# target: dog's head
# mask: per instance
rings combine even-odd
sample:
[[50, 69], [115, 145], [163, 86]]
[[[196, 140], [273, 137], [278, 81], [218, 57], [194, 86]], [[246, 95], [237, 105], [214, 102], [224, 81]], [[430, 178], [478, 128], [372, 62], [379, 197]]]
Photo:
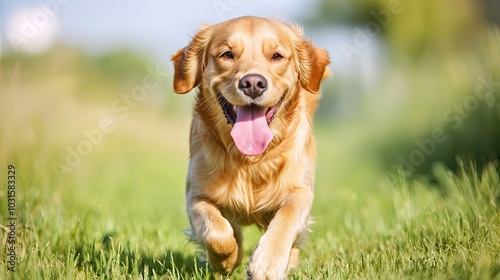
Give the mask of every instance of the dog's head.
[[[233, 126], [230, 133], [238, 149], [245, 155], [258, 155], [263, 153], [273, 138], [273, 131], [269, 128], [274, 117], [282, 111], [281, 107], [303, 88], [313, 94], [319, 92], [319, 87], [329, 61], [327, 52], [323, 49], [314, 46], [302, 37], [302, 30], [296, 26], [284, 24], [276, 21], [253, 17], [242, 17], [211, 26], [205, 26], [195, 35], [190, 44], [172, 56], [175, 68], [174, 89], [175, 93], [185, 93], [201, 85], [202, 91], [210, 93], [203, 102], [219, 103], [218, 114], [224, 115], [228, 123]], [[214, 106], [206, 106], [208, 110]]]

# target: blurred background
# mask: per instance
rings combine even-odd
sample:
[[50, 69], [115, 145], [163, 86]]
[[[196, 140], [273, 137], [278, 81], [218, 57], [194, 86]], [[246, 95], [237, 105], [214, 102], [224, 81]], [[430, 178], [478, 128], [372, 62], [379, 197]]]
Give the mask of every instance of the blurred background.
[[[169, 56], [187, 44], [194, 33], [203, 23], [216, 23], [239, 16], [254, 15], [304, 24], [305, 36], [330, 53], [333, 78], [324, 82], [322, 102], [315, 120], [319, 147], [318, 188], [369, 186], [387, 173], [402, 167], [408, 176], [432, 176], [435, 162], [443, 162], [454, 171], [457, 156], [474, 159], [480, 168], [485, 162], [498, 161], [500, 148], [500, 2], [492, 0], [418, 0], [376, 0], [334, 1], [325, 0], [259, 1], [225, 0], [168, 2], [151, 0], [147, 1], [1, 0], [0, 5], [1, 45], [0, 54], [0, 163], [18, 162], [30, 182], [29, 188], [52, 187], [54, 204], [64, 199], [64, 193], [70, 192], [76, 197], [96, 191], [81, 186], [87, 184], [108, 190], [128, 203], [141, 203], [139, 190], [131, 197], [125, 194], [123, 184], [148, 193], [143, 200], [156, 199], [155, 191], [167, 188], [172, 192], [174, 206], [182, 213], [183, 180], [188, 160], [188, 132], [194, 94], [176, 95], [172, 93], [172, 68]], [[111, 196], [100, 198], [93, 194], [92, 199], [107, 201]]]

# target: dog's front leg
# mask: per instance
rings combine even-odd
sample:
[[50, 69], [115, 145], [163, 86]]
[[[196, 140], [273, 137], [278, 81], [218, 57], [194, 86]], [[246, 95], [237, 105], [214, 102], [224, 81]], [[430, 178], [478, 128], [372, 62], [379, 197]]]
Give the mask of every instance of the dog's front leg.
[[309, 216], [313, 198], [313, 194], [312, 190], [304, 188], [296, 188], [285, 200], [284, 204], [276, 213], [269, 225], [266, 231], [259, 241], [258, 245], [254, 251], [250, 260], [248, 271], [248, 277], [255, 280], [268, 279], [285, 279], [292, 246], [296, 243], [297, 239], [308, 232], [308, 228]]
[[217, 206], [208, 200], [200, 199], [194, 199], [189, 202], [188, 211], [192, 228], [197, 242], [201, 244], [206, 248], [207, 252], [208, 261], [212, 268], [218, 272], [226, 275], [232, 272], [240, 263], [243, 256], [241, 241], [241, 231], [239, 227], [232, 227], [228, 220], [223, 217]]

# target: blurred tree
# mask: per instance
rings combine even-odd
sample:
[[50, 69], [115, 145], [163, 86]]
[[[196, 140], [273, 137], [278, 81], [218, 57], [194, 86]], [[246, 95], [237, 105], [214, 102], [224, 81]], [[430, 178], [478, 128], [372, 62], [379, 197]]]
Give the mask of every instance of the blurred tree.
[[345, 0], [338, 1], [324, 0], [320, 0], [317, 10], [313, 18], [306, 19], [307, 22], [313, 25], [343, 24], [354, 25], [358, 25], [363, 24], [371, 20], [370, 11], [376, 9], [379, 5], [378, 0], [373, 1], [361, 0], [351, 0], [353, 1]]
[[[494, 1], [456, 0], [447, 0], [443, 1], [425, 0], [414, 1], [408, 0], [367, 0], [339, 1], [321, 0], [315, 17], [306, 21], [313, 25], [341, 24], [372, 28], [376, 25], [380, 28], [380, 33], [387, 42], [392, 51], [399, 51], [407, 58], [417, 58], [421, 55], [430, 52], [437, 54], [442, 51], [447, 51], [468, 43], [481, 31], [484, 25], [484, 8], [487, 2]], [[489, 12], [493, 16], [493, 12]]]
[[496, 0], [483, 0], [483, 8], [487, 18], [489, 21], [499, 26], [500, 26], [500, 1]]
[[[397, 98], [401, 101], [392, 118], [380, 119], [385, 122], [391, 121], [392, 130], [387, 133], [393, 136], [376, 149], [389, 165], [401, 165], [402, 161], [414, 172], [429, 174], [435, 161], [442, 161], [455, 170], [456, 156], [471, 157], [480, 163], [498, 160], [500, 155], [500, 30], [492, 24], [499, 21], [500, 12], [498, 0], [440, 0], [365, 0], [341, 1], [319, 0], [317, 17], [308, 21], [317, 26], [340, 25], [351, 27], [354, 34], [360, 30], [366, 33], [366, 38], [372, 37], [374, 32], [382, 42], [380, 56], [383, 61], [379, 68], [379, 76], [381, 85], [363, 93], [364, 102], [370, 103], [367, 110], [378, 111], [372, 108], [384, 108], [390, 112], [390, 100]], [[491, 96], [488, 102], [476, 96], [479, 88], [483, 91], [487, 88]], [[438, 143], [431, 138], [437, 128], [447, 140]], [[374, 118], [369, 111], [365, 116], [373, 122]], [[382, 128], [390, 125], [377, 124]], [[488, 87], [483, 83], [488, 80]]]
[[128, 50], [120, 50], [103, 54], [96, 56], [90, 55], [80, 50], [63, 45], [59, 45], [44, 53], [38, 54], [30, 54], [11, 52], [3, 55], [0, 65], [4, 71], [3, 75], [8, 76], [16, 64], [21, 67], [21, 74], [26, 83], [40, 91], [55, 92], [61, 92], [78, 96], [83, 99], [113, 99], [130, 90], [134, 86], [142, 83], [142, 79], [147, 72], [146, 67], [153, 64], [146, 57]]
[[147, 65], [152, 64], [146, 58], [132, 51], [128, 50], [119, 50], [114, 52], [104, 54], [98, 57], [94, 60], [96, 64], [96, 68], [104, 75], [111, 77], [120, 81], [135, 80], [140, 77], [144, 75], [145, 70], [144, 70]]
[[[405, 6], [403, 6], [399, 15], [394, 15], [392, 22], [387, 25], [387, 39], [390, 45], [396, 50], [412, 58], [417, 58], [423, 55], [439, 56], [450, 51], [460, 51], [460, 49], [474, 42], [482, 32], [484, 27], [484, 21], [477, 1], [469, 0], [442, 1], [423, 0], [419, 1], [404, 1]], [[384, 6], [394, 0], [379, 0]]]

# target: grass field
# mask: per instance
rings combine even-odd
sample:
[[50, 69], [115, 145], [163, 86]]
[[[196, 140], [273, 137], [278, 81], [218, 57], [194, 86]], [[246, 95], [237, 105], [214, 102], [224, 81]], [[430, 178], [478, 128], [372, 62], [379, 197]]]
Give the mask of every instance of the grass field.
[[[183, 180], [187, 163], [187, 120], [172, 125], [163, 119], [155, 121], [145, 112], [138, 113], [104, 139], [74, 170], [59, 177], [51, 165], [67, 155], [54, 147], [78, 144], [81, 139], [73, 140], [61, 135], [60, 131], [44, 132], [43, 124], [30, 127], [30, 123], [40, 121], [41, 116], [28, 116], [9, 130], [20, 140], [2, 148], [11, 152], [8, 158], [2, 157], [1, 178], [5, 181], [8, 163], [15, 165], [17, 193], [17, 258], [15, 274], [6, 270], [6, 250], [1, 251], [0, 279], [10, 276], [21, 279], [92, 279], [96, 278], [119, 279], [154, 278], [175, 279], [207, 279], [212, 276], [205, 264], [196, 260], [196, 247], [188, 242], [182, 232], [187, 225], [183, 202]], [[462, 175], [457, 177], [438, 165], [436, 172], [440, 188], [435, 188], [424, 180], [406, 181], [403, 176], [378, 175], [362, 168], [368, 166], [360, 161], [357, 170], [336, 172], [339, 161], [327, 149], [336, 136], [323, 130], [318, 132], [320, 155], [315, 205], [313, 211], [316, 221], [310, 241], [303, 253], [301, 266], [292, 274], [291, 279], [404, 278], [494, 279], [500, 277], [500, 219], [498, 205], [500, 201], [499, 165], [489, 165], [478, 175], [465, 162]], [[2, 182], [1, 198], [2, 245], [6, 247], [6, 183]], [[254, 229], [249, 229], [245, 245], [248, 257], [260, 233]], [[126, 126], [131, 122], [148, 122], [147, 127], [135, 132]], [[242, 279], [245, 271], [242, 266], [231, 278]], [[42, 135], [46, 143], [28, 139]], [[338, 178], [347, 173], [348, 179]]]
[[[197, 248], [182, 234], [188, 223], [184, 208], [184, 178], [188, 161], [189, 97], [179, 102], [182, 113], [170, 115], [155, 106], [158, 98], [166, 93], [160, 88], [121, 119], [109, 110], [114, 98], [96, 102], [65, 94], [75, 86], [75, 81], [61, 72], [57, 79], [58, 90], [52, 91], [55, 82], [45, 78], [40, 82], [24, 83], [23, 69], [4, 73], [0, 88], [2, 123], [0, 127], [0, 238], [2, 245], [0, 252], [0, 279], [226, 279], [222, 276], [212, 274], [205, 263], [197, 259]], [[408, 179], [398, 172], [386, 173], [375, 158], [362, 150], [370, 136], [360, 134], [360, 129], [318, 123], [316, 131], [319, 149], [313, 233], [303, 252], [301, 265], [290, 275], [292, 279], [500, 279], [500, 163], [491, 163], [478, 172], [473, 163], [459, 161], [461, 167], [457, 176], [438, 163], [434, 167], [435, 181], [423, 177]], [[16, 203], [15, 272], [9, 271], [9, 224], [7, 175], [9, 165], [15, 166]], [[254, 227], [245, 231], [245, 263], [228, 279], [244, 279], [246, 262], [260, 235]], [[109, 132], [109, 123], [100, 128], [102, 120], [113, 120], [114, 130]]]

